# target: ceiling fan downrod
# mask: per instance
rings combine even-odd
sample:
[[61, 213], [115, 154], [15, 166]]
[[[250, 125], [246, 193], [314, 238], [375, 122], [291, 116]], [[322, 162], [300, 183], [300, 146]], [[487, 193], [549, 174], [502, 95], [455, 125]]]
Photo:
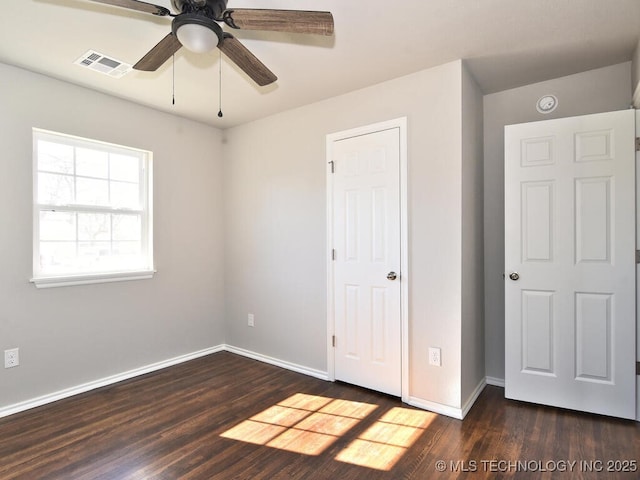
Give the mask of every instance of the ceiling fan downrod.
[[182, 13], [199, 13], [217, 21], [222, 21], [223, 12], [227, 9], [227, 0], [171, 0], [172, 5], [175, 10]]

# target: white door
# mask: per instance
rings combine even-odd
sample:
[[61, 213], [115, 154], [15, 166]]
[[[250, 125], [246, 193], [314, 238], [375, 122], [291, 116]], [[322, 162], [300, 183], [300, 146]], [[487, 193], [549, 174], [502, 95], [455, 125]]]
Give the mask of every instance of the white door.
[[635, 418], [635, 129], [634, 110], [615, 112], [509, 126], [505, 128], [505, 278], [506, 348], [505, 394], [508, 398], [626, 418]]
[[334, 353], [335, 379], [398, 396], [401, 394], [401, 315], [400, 287], [401, 283], [400, 232], [400, 128], [393, 128], [334, 141], [330, 145], [330, 157], [333, 163], [332, 192], [333, 243], [334, 259], [331, 263], [333, 270], [333, 293], [335, 342]]

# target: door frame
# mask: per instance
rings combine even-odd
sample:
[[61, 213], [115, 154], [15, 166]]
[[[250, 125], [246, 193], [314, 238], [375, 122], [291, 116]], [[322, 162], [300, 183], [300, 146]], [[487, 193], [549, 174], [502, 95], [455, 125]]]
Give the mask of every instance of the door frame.
[[326, 135], [326, 210], [327, 218], [326, 222], [327, 234], [326, 262], [327, 270], [327, 372], [329, 381], [335, 381], [335, 349], [332, 344], [332, 339], [335, 334], [334, 295], [334, 272], [332, 255], [333, 233], [333, 178], [331, 165], [332, 157], [332, 146], [334, 142], [345, 139], [397, 128], [399, 132], [400, 164], [400, 281], [401, 360], [401, 400], [408, 403], [409, 395], [409, 353], [408, 349], [409, 313], [408, 222], [408, 166], [407, 143], [407, 116], [389, 120]]
[[[640, 374], [637, 372], [640, 364], [640, 264], [636, 263], [636, 421], [640, 423]], [[636, 250], [640, 252], [640, 152], [636, 147], [635, 160], [635, 171], [636, 177], [635, 181], [636, 201]], [[640, 135], [640, 109], [636, 108], [635, 113], [635, 123], [636, 143]], [[636, 92], [640, 92], [640, 87]]]

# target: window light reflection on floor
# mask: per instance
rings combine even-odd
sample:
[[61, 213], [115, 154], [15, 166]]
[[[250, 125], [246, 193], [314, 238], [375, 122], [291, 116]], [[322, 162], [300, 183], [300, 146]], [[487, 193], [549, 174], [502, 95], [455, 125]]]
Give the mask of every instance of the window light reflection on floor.
[[336, 460], [343, 462], [379, 470], [390, 470], [404, 454], [416, 441], [437, 415], [432, 413], [399, 407], [395, 407], [390, 410], [348, 446], [337, 455]]
[[[221, 434], [225, 438], [279, 449], [301, 454], [316, 456], [321, 454], [342, 436], [377, 409], [378, 405], [313, 395], [298, 393], [259, 413]], [[436, 416], [434, 413], [402, 407], [394, 407], [386, 412], [336, 456], [334, 460], [377, 470], [390, 470], [423, 433]]]
[[221, 435], [222, 437], [308, 455], [319, 455], [344, 434], [377, 408], [377, 405], [305, 394], [297, 393], [232, 428]]

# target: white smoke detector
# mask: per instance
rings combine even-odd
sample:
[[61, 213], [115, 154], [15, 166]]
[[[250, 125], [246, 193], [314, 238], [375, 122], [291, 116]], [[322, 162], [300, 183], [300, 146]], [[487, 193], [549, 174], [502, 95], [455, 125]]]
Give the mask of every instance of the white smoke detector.
[[536, 104], [536, 108], [539, 113], [546, 114], [550, 113], [555, 110], [558, 104], [558, 100], [556, 96], [551, 94], [547, 94], [539, 98]]

